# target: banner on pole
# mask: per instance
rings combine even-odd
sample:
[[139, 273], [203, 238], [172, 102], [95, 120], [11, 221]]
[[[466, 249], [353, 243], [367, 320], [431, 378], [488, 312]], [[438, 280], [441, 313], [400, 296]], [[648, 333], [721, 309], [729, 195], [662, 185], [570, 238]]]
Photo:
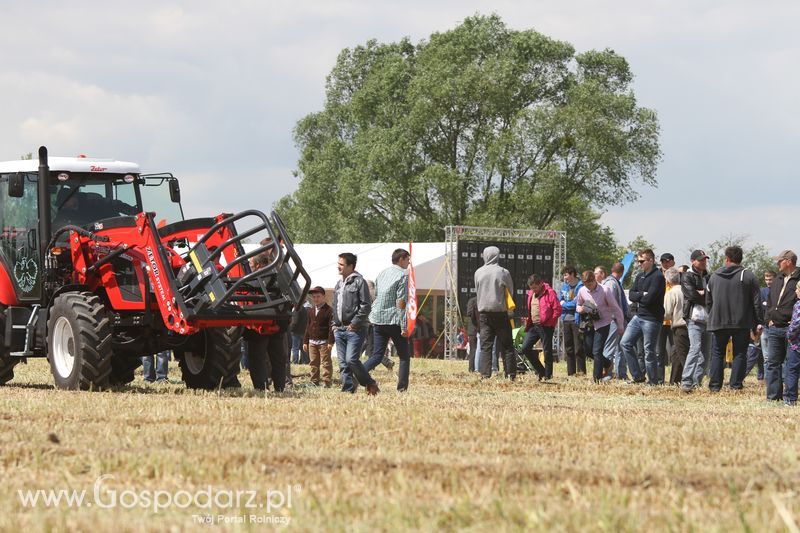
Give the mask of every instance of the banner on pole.
[[413, 265], [412, 244], [410, 241], [409, 246], [409, 254], [410, 254], [408, 271], [408, 299], [406, 308], [408, 313], [407, 324], [408, 336], [410, 338], [415, 326], [418, 308], [417, 308], [416, 285]]

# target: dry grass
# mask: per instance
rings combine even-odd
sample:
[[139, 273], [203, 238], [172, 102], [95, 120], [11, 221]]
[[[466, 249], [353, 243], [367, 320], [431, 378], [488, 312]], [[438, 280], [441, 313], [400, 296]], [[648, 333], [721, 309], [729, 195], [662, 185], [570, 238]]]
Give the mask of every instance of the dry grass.
[[[292, 506], [270, 514], [291, 516], [291, 529], [373, 531], [420, 530], [661, 530], [684, 531], [780, 530], [799, 519], [798, 411], [765, 404], [762, 387], [749, 376], [745, 391], [684, 395], [670, 387], [649, 388], [616, 384], [593, 385], [587, 378], [564, 378], [564, 366], [557, 366], [555, 383], [543, 384], [525, 377], [512, 384], [496, 378], [483, 383], [465, 371], [465, 363], [414, 360], [410, 393], [394, 393], [392, 379], [382, 367], [375, 372], [384, 391], [375, 399], [308, 387], [303, 377], [292, 393], [262, 395], [248, 388], [238, 393], [194, 393], [180, 385], [146, 386], [139, 376], [132, 386], [117, 392], [85, 393], [54, 391], [46, 362], [37, 360], [18, 367], [16, 380], [0, 390], [0, 442], [4, 483], [0, 493], [0, 527], [5, 530], [195, 530], [192, 514], [206, 514], [207, 510], [171, 508], [162, 510], [48, 507], [24, 508], [16, 492], [18, 488], [91, 489], [98, 476], [110, 474], [105, 486], [121, 491], [197, 491], [212, 485], [215, 490], [266, 490], [294, 487]], [[223, 509], [222, 515], [266, 515], [264, 509]], [[248, 530], [264, 527], [247, 523], [233, 527]]]

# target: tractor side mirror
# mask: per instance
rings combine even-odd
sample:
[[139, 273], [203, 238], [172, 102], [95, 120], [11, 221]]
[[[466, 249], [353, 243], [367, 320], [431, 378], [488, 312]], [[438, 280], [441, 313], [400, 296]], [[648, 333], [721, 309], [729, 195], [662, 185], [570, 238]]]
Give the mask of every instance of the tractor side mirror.
[[8, 196], [16, 198], [22, 198], [24, 194], [24, 182], [25, 176], [21, 173], [9, 174], [8, 185]]
[[181, 199], [180, 192], [180, 187], [179, 183], [177, 179], [170, 179], [168, 183], [169, 183], [169, 190], [170, 198], [173, 203], [180, 203]]

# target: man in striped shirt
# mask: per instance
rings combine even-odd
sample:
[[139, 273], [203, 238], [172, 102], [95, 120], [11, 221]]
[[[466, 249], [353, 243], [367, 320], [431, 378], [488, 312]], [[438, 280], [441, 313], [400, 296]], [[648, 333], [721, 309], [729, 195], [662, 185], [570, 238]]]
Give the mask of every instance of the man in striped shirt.
[[408, 386], [410, 367], [410, 359], [408, 349], [408, 336], [406, 306], [407, 299], [408, 277], [407, 271], [410, 261], [410, 253], [403, 249], [396, 249], [392, 255], [392, 265], [381, 272], [375, 280], [375, 297], [369, 317], [369, 321], [373, 324], [373, 333], [374, 337], [373, 352], [365, 366], [368, 372], [380, 364], [384, 356], [389, 339], [392, 339], [400, 360], [398, 382], [397, 387], [398, 391], [406, 391]]

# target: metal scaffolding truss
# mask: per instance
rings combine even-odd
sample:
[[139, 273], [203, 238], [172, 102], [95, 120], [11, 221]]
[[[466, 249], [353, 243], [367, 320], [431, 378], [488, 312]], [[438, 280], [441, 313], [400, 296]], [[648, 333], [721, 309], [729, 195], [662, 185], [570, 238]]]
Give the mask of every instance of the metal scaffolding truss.
[[454, 348], [459, 327], [462, 323], [458, 301], [457, 273], [458, 263], [458, 241], [491, 240], [501, 243], [554, 243], [553, 266], [553, 278], [550, 285], [557, 290], [560, 284], [560, 272], [566, 262], [566, 246], [567, 236], [566, 232], [553, 230], [519, 229], [461, 226], [445, 226], [446, 270], [445, 311], [444, 356], [447, 360], [456, 358], [456, 352]]

